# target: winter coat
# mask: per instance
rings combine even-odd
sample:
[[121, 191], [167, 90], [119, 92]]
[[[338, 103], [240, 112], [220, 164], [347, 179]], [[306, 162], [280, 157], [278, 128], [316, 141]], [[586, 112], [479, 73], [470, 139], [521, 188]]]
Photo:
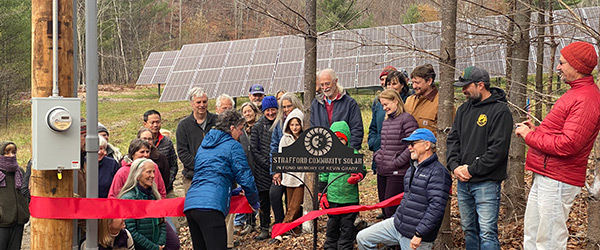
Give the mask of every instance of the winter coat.
[[418, 96], [416, 95], [412, 95], [406, 99], [405, 106], [406, 111], [413, 116], [416, 120], [418, 124], [419, 128], [425, 128], [431, 130], [437, 137], [437, 127], [439, 95], [438, 90], [434, 87], [433, 91], [429, 94], [427, 96], [423, 95]]
[[270, 169], [270, 146], [272, 133], [270, 129], [274, 121], [269, 120], [263, 115], [253, 126], [250, 138], [250, 146], [254, 162], [252, 172], [256, 181], [256, 185], [259, 191], [268, 191], [270, 188], [272, 179]]
[[407, 144], [402, 142], [402, 139], [408, 137], [412, 132], [418, 128], [417, 122], [409, 113], [405, 112], [401, 113], [397, 112], [389, 117], [383, 122], [381, 134], [381, 148], [374, 154], [374, 158], [377, 165], [377, 174], [383, 176], [404, 176], [406, 170], [409, 167], [410, 155]]
[[434, 154], [419, 164], [413, 164], [408, 170], [404, 178], [404, 196], [401, 202], [393, 216], [395, 228], [405, 237], [412, 238], [416, 232], [422, 235], [422, 240], [426, 242], [433, 242], [436, 238], [444, 216], [447, 200], [448, 202], [450, 188], [452, 184], [451, 176], [444, 166], [439, 162], [436, 154]]
[[177, 157], [172, 141], [169, 137], [163, 136], [162, 134], [158, 133], [159, 136], [155, 145], [159, 152], [166, 156], [169, 164], [170, 179], [166, 182], [170, 184], [166, 186], [169, 191], [173, 189], [173, 183], [175, 179], [177, 172], [178, 172]]
[[345, 90], [340, 89], [340, 97], [332, 101], [333, 109], [331, 119], [331, 121], [329, 121], [324, 95], [320, 94], [316, 96], [311, 105], [310, 122], [310, 127], [320, 127], [329, 128], [333, 122], [340, 121], [345, 121], [349, 126], [351, 130], [351, 137], [349, 141], [352, 148], [360, 150], [364, 134], [361, 111], [359, 106], [355, 100], [347, 94]]
[[498, 88], [490, 88], [491, 96], [484, 100], [476, 102], [472, 101], [468, 101], [461, 105], [458, 110], [450, 133], [447, 139], [447, 146], [448, 150], [447, 155], [448, 168], [453, 172], [457, 167], [464, 164], [468, 165], [468, 171], [472, 177], [468, 182], [473, 183], [477, 183], [485, 181], [500, 181], [507, 178], [507, 169], [508, 153], [513, 127], [513, 120], [512, 115], [506, 104], [506, 100], [504, 91]]
[[[158, 149], [154, 147], [153, 146], [150, 150], [150, 154], [149, 158], [157, 165], [163, 180], [165, 187], [167, 187], [169, 183], [168, 182], [170, 178], [171, 173], [170, 172], [170, 166], [167, 157], [161, 153], [160, 153]], [[167, 188], [167, 192], [171, 191]]]
[[244, 130], [243, 129], [243, 134], [240, 136], [239, 141], [243, 148], [248, 161], [248, 164], [251, 169], [255, 168], [254, 167], [254, 160], [252, 156], [251, 149], [250, 138], [250, 134], [249, 134]]
[[[271, 137], [270, 150], [270, 161], [272, 167], [272, 154], [278, 152], [279, 147], [279, 143], [283, 134], [282, 127], [281, 129], [282, 123], [277, 123], [279, 124], [275, 124], [275, 126], [273, 129]], [[270, 172], [270, 174], [272, 175], [275, 173], [271, 171]], [[269, 169], [271, 170], [272, 168]]]
[[[359, 203], [359, 191], [358, 184], [348, 184], [347, 179], [352, 176], [350, 173], [346, 173], [322, 172], [319, 176], [319, 180], [328, 184], [327, 193], [327, 200], [335, 203], [342, 204], [346, 204]], [[350, 138], [350, 130], [346, 122], [342, 121], [332, 123], [330, 130], [331, 129], [334, 132], [340, 132], [344, 134], [348, 138]], [[363, 165], [363, 169], [360, 173], [364, 176], [366, 172]], [[354, 150], [354, 154], [358, 154], [358, 151]]]
[[98, 198], [107, 198], [113, 180], [115, 175], [120, 167], [117, 161], [111, 157], [105, 156], [102, 160], [98, 162]]
[[232, 187], [234, 182], [237, 182], [245, 192], [245, 196], [250, 204], [255, 208], [258, 203], [258, 192], [254, 183], [254, 178], [250, 169], [243, 149], [239, 142], [234, 139], [230, 134], [217, 129], [212, 129], [206, 135], [195, 157], [195, 162], [194, 176], [189, 191], [187, 192], [184, 207], [184, 211], [192, 209], [216, 210], [221, 212], [225, 216], [229, 213]]
[[[116, 173], [114, 177], [108, 194], [108, 198], [116, 198], [120, 192], [126, 181], [130, 172], [130, 169], [132, 161], [128, 158], [130, 157], [126, 155], [122, 161], [122, 166]], [[160, 194], [162, 199], [166, 199], [166, 189], [164, 183], [165, 183], [160, 173], [159, 167], [155, 163], [155, 178], [154, 180], [157, 185], [157, 188]]]
[[210, 129], [216, 125], [217, 115], [209, 112], [208, 111], [205, 120], [205, 128], [203, 129], [196, 121], [193, 113], [181, 120], [178, 125], [176, 130], [177, 148], [178, 156], [184, 167], [182, 171], [184, 177], [191, 180], [193, 177], [194, 173], [195, 155], [202, 142], [205, 135]]
[[531, 171], [568, 184], [581, 187], [585, 185], [588, 157], [600, 128], [600, 92], [598, 87], [593, 81], [592, 75], [567, 83], [572, 87], [556, 101], [551, 110], [539, 126], [533, 131], [527, 134], [525, 142], [529, 147], [526, 162], [526, 169]]
[[[18, 190], [15, 186], [15, 172], [1, 171], [5, 174], [4, 183], [7, 184], [3, 187], [0, 187], [0, 227], [12, 227], [18, 225], [25, 225], [29, 220], [29, 215], [28, 200], [21, 194], [21, 190]], [[22, 174], [24, 172], [20, 169], [19, 170]]]
[[[134, 241], [135, 249], [145, 249], [152, 250], [159, 249], [159, 245], [165, 245], [166, 241], [166, 225], [163, 218], [145, 218], [143, 219], [126, 219], [125, 222], [127, 230], [129, 231]], [[120, 199], [139, 200], [155, 200], [155, 197], [148, 195], [143, 192], [137, 186], [121, 196]]]
[[[282, 176], [281, 184], [286, 187], [299, 187], [305, 184], [299, 180], [304, 181], [305, 172], [290, 172], [288, 173], [283, 173]], [[278, 152], [280, 153], [282, 152], [282, 148], [287, 147], [293, 144], [296, 140], [293, 135], [284, 129], [283, 135], [280, 141], [279, 146]], [[300, 109], [294, 109], [287, 117], [284, 123], [284, 128], [287, 128], [289, 123], [291, 119], [296, 118], [300, 120], [301, 127], [303, 127], [303, 123], [304, 115]], [[297, 178], [293, 177], [296, 176]]]

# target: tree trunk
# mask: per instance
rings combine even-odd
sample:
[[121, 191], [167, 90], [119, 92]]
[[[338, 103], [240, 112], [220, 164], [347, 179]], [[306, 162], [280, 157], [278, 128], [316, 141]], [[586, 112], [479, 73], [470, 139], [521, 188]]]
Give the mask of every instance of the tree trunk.
[[[513, 58], [512, 83], [510, 89], [510, 94], [509, 101], [518, 107], [523, 108], [525, 103], [527, 81], [529, 49], [530, 49], [529, 39], [530, 5], [530, 1], [525, 1], [517, 0], [515, 7], [515, 15], [516, 29], [514, 35], [515, 47], [513, 51]], [[503, 206], [505, 206], [508, 218], [522, 218], [524, 211], [525, 198], [524, 193], [525, 189], [524, 176], [524, 167], [525, 145], [522, 139], [517, 137], [513, 133], [511, 137], [511, 146], [509, 151], [508, 174], [509, 178], [505, 181], [504, 190], [505, 197]], [[520, 111], [514, 108], [511, 108], [514, 120], [519, 122], [527, 119], [527, 114]]]
[[[305, 42], [304, 82], [304, 108], [305, 118], [304, 124], [310, 124], [310, 104], [315, 97], [316, 77], [317, 53], [316, 13], [316, 0], [306, 0], [306, 19], [308, 23], [306, 23]], [[308, 192], [305, 192], [304, 203], [304, 214], [305, 214], [313, 210], [318, 210], [318, 204], [313, 204], [313, 201]], [[314, 174], [306, 174], [306, 183], [309, 185], [318, 181], [318, 177]], [[304, 232], [312, 232], [313, 228], [313, 223], [304, 223], [303, 228]], [[318, 190], [313, 190], [313, 192], [318, 192]]]
[[[457, 0], [443, 0], [442, 5], [442, 21], [440, 57], [440, 76], [437, 133], [438, 137], [437, 152], [440, 162], [446, 166], [447, 134], [453, 123], [454, 107], [454, 88], [453, 84], [455, 77], [456, 55], [456, 28], [457, 6]], [[450, 227], [450, 211], [451, 203], [449, 198], [442, 224], [437, 238], [434, 244], [434, 249], [444, 249], [453, 248], [452, 231]]]
[[[591, 249], [596, 250], [600, 249], [600, 162], [599, 164], [600, 156], [600, 137], [597, 137], [595, 143], [593, 155], [594, 159], [593, 161], [594, 163], [594, 177], [592, 187], [597, 187], [594, 189], [588, 189], [590, 192], [588, 207], [588, 224], [587, 241], [588, 239], [587, 249]], [[597, 51], [600, 51], [600, 39], [596, 39], [596, 47]], [[600, 66], [599, 64], [597, 73], [600, 77]], [[600, 57], [597, 61], [600, 62]]]
[[555, 57], [558, 44], [555, 40], [554, 35], [554, 24], [553, 26], [554, 17], [552, 0], [548, 0], [548, 11], [549, 17], [548, 21], [550, 41], [550, 65], [551, 69], [549, 75], [549, 79], [547, 97], [547, 111], [551, 110], [553, 103], [552, 97], [553, 91], [553, 84], [555, 69], [554, 67], [555, 63]]
[[542, 116], [543, 106], [542, 106], [544, 98], [543, 97], [544, 85], [543, 81], [544, 59], [544, 55], [545, 27], [545, 15], [546, 13], [545, 0], [541, 0], [539, 3], [538, 21], [537, 34], [537, 42], [536, 55], [537, 59], [536, 66], [536, 94], [534, 95], [535, 99], [535, 109], [534, 113], [536, 118], [541, 120]]
[[[514, 39], [511, 37], [506, 37], [507, 45], [505, 55], [506, 53], [505, 65], [506, 63], [506, 92], [510, 97], [510, 90], [512, 83], [512, 75], [513, 61], [513, 57], [512, 57], [515, 44], [514, 43]], [[509, 16], [507, 31], [506, 33], [510, 35], [514, 33], [515, 25], [513, 21], [515, 16], [515, 4], [516, 0], [509, 0], [509, 11], [508, 18]]]

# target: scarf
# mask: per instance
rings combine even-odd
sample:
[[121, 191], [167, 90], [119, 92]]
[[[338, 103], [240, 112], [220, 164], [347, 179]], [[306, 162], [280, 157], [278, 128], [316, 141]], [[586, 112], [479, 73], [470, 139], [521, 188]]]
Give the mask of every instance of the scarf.
[[1, 156], [0, 157], [0, 187], [6, 187], [6, 182], [5, 178], [6, 176], [5, 172], [14, 172], [15, 174], [15, 186], [17, 189], [21, 189], [22, 185], [22, 177], [23, 179], [22, 173], [19, 168], [18, 164], [16, 160], [16, 156], [11, 157]]

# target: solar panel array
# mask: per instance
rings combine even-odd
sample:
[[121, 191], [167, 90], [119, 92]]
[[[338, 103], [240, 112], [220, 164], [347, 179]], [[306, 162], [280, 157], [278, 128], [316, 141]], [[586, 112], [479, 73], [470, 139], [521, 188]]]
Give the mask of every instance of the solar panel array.
[[[304, 39], [299, 36], [282, 36], [222, 42], [184, 45], [173, 61], [161, 102], [185, 100], [188, 90], [197, 86], [203, 87], [211, 99], [223, 93], [233, 96], [246, 96], [251, 85], [257, 83], [264, 86], [266, 94], [273, 94], [282, 88], [290, 92], [303, 92], [304, 48]], [[317, 69], [331, 68], [336, 71], [340, 84], [347, 88], [359, 88], [379, 85], [378, 76], [384, 66], [391, 65], [411, 72], [416, 66], [430, 63], [439, 72], [439, 64], [435, 56], [439, 54], [441, 22], [434, 22], [338, 31], [319, 36], [317, 47]], [[503, 77], [506, 71], [505, 59], [506, 55], [505, 33], [508, 23], [503, 15], [460, 20], [457, 24], [457, 75], [463, 69], [471, 65], [476, 65], [487, 69], [492, 77]], [[591, 37], [572, 25], [573, 21], [566, 9], [554, 12], [555, 23], [562, 23], [554, 27], [559, 49], [576, 40], [592, 42]], [[599, 6], [574, 10], [588, 26], [598, 31]], [[529, 63], [529, 74], [535, 73], [536, 42], [532, 42]], [[142, 73], [148, 68], [151, 73], [159, 55], [152, 53]], [[546, 73], [551, 69], [547, 57], [544, 62]], [[152, 80], [162, 77], [156, 70], [153, 74]], [[530, 35], [534, 39], [537, 31], [531, 28]], [[545, 55], [549, 55], [549, 46], [545, 46]], [[535, 12], [532, 16], [532, 22], [537, 21]], [[551, 41], [546, 37], [546, 44]]]
[[152, 52], [149, 56], [140, 75], [137, 80], [136, 85], [158, 84], [162, 84], [166, 83], [175, 62], [180, 51], [165, 51], [163, 52]]

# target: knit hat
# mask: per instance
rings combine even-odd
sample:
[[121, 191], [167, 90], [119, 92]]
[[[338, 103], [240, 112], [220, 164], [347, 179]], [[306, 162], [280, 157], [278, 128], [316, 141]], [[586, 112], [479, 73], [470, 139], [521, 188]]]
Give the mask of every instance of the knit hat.
[[395, 71], [396, 71], [396, 68], [392, 66], [387, 66], [385, 67], [384, 67], [379, 77], [381, 80], [381, 77], [388, 75], [390, 72]]
[[587, 75], [590, 75], [597, 64], [597, 54], [594, 48], [590, 43], [577, 41], [570, 44], [565, 47], [560, 51], [562, 56], [566, 59], [568, 63], [580, 73]]
[[277, 102], [276, 97], [272, 96], [266, 96], [268, 97], [264, 97], [262, 101], [262, 109], [263, 113], [266, 109], [270, 108], [274, 108], [278, 109], [278, 105]]
[[107, 129], [104, 125], [99, 122], [98, 123], [98, 133], [104, 132], [107, 133], [108, 137], [109, 135], [109, 133]]

